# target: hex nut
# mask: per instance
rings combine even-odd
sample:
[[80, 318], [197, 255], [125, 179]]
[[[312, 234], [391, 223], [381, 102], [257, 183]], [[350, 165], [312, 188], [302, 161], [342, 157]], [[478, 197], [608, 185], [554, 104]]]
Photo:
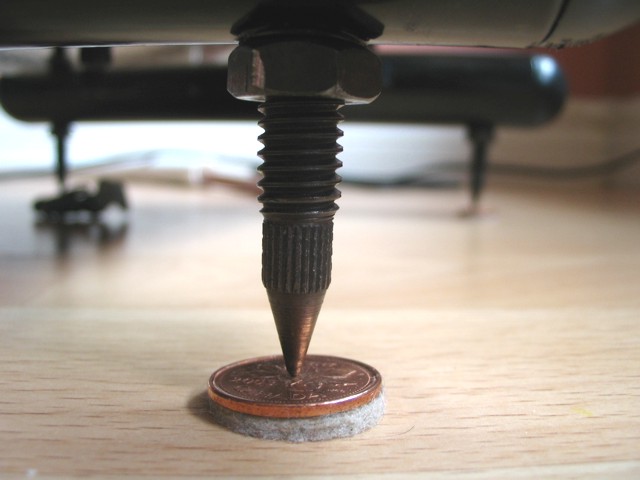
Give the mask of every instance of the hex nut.
[[255, 101], [264, 101], [267, 97], [286, 96], [331, 98], [344, 100], [346, 104], [359, 104], [370, 103], [380, 94], [382, 86], [382, 74], [380, 62], [376, 55], [364, 46], [351, 42], [332, 39], [312, 39], [279, 39], [265, 42], [254, 46], [240, 45], [230, 55], [228, 65], [228, 91], [236, 98]]

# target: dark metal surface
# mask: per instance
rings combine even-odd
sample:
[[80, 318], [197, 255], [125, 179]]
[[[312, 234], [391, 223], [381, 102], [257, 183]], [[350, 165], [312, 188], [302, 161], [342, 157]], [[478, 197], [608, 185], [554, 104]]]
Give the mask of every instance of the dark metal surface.
[[488, 161], [487, 155], [489, 146], [493, 138], [494, 128], [492, 124], [472, 124], [468, 126], [468, 136], [472, 144], [472, 156], [469, 167], [469, 186], [471, 201], [469, 213], [479, 212], [479, 205], [481, 194], [484, 188]]
[[341, 412], [356, 408], [369, 402], [381, 394], [382, 382], [379, 372], [372, 367], [357, 361], [337, 357], [310, 355], [304, 368], [296, 378], [290, 377], [280, 356], [251, 359], [226, 366], [214, 372], [210, 379], [208, 392], [210, 400], [216, 404], [237, 412], [263, 417], [282, 418], [308, 418]]
[[316, 38], [312, 36], [308, 38], [284, 37], [272, 39], [267, 38], [255, 43], [243, 43], [233, 51], [229, 58], [229, 70], [228, 91], [238, 99], [255, 101], [263, 101], [268, 97], [309, 97], [338, 98], [349, 104], [369, 104], [380, 94], [381, 84], [381, 66], [378, 57], [363, 45], [352, 41], [324, 37]]
[[227, 77], [226, 69], [213, 67], [196, 67], [192, 68], [151, 69], [138, 71], [72, 72], [64, 76], [48, 75], [24, 75], [8, 76], [0, 80], [0, 101], [7, 112], [16, 118], [26, 121], [53, 121], [126, 120], [220, 119], [257, 118], [254, 106], [236, 99], [226, 92]]
[[[455, 123], [489, 123], [495, 125], [534, 126], [550, 120], [561, 110], [567, 95], [567, 86], [561, 69], [552, 58], [542, 55], [504, 52], [487, 54], [436, 54], [381, 57], [384, 82], [382, 94], [371, 105], [350, 107], [347, 115], [350, 120], [377, 122]], [[23, 121], [57, 121], [175, 119], [257, 119], [256, 111], [250, 103], [236, 100], [226, 91], [227, 75], [225, 68], [181, 68], [134, 71], [106, 71], [98, 73], [81, 72], [60, 77], [46, 74], [5, 76], [0, 82], [0, 102], [9, 114]]]
[[[287, 370], [293, 378], [301, 373], [307, 351], [326, 291], [331, 281], [333, 220], [340, 192], [335, 188], [340, 179], [335, 170], [342, 165], [335, 157], [342, 149], [336, 141], [343, 134], [336, 126], [343, 118], [337, 111], [347, 102], [367, 103], [379, 94], [382, 82], [378, 60], [356, 36], [362, 25], [353, 31], [347, 31], [348, 26], [341, 24], [339, 33], [330, 28], [299, 33], [297, 21], [293, 23], [290, 31], [277, 24], [275, 30], [269, 31], [270, 24], [266, 23], [263, 30], [256, 23], [248, 22], [251, 27], [249, 32], [236, 31], [242, 39], [229, 64], [229, 91], [243, 99], [265, 100], [260, 109], [264, 116], [260, 123], [265, 133], [258, 138], [265, 147], [258, 153], [264, 162], [259, 169], [265, 176], [259, 183], [264, 192], [258, 199], [263, 205], [262, 279], [267, 292], [278, 333]], [[304, 12], [293, 9], [296, 20]]]
[[111, 205], [117, 205], [124, 209], [128, 208], [127, 202], [122, 184], [114, 181], [100, 180], [98, 189], [94, 194], [84, 189], [77, 189], [69, 191], [64, 191], [59, 196], [52, 198], [39, 200], [34, 203], [34, 208], [47, 219], [53, 221], [58, 221], [71, 220], [71, 217], [81, 214], [90, 214], [94, 216]]
[[56, 163], [55, 172], [61, 192], [66, 191], [67, 163], [67, 140], [69, 133], [69, 124], [65, 122], [53, 122], [52, 129], [51, 131], [55, 139], [55, 151]]
[[461, 54], [453, 52], [420, 56], [412, 55], [382, 56], [384, 81], [383, 92], [377, 100], [369, 105], [349, 108], [348, 120], [429, 123], [466, 123], [521, 126], [540, 125], [550, 120], [561, 110], [568, 94], [568, 88], [562, 70], [554, 59], [544, 55], [502, 51], [497, 53]]
[[265, 146], [259, 153], [264, 162], [259, 169], [265, 176], [259, 183], [265, 192], [258, 199], [263, 205], [262, 279], [268, 294], [287, 368], [292, 376], [298, 375], [301, 370], [325, 293], [331, 281], [331, 265], [333, 230], [333, 216], [338, 208], [334, 201], [341, 195], [335, 187], [340, 178], [335, 172], [342, 164], [335, 156], [342, 150], [336, 141], [342, 133], [336, 126], [342, 117], [337, 111], [343, 104], [341, 100], [292, 98], [271, 98], [259, 108], [265, 116], [260, 123], [266, 132], [258, 138]]
[[[447, 45], [525, 47], [544, 43], [557, 37], [564, 43], [574, 43], [606, 34], [636, 22], [640, 15], [640, 2], [633, 0], [536, 0], [431, 0], [427, 1], [397, 0], [337, 2], [333, 0], [305, 2], [330, 8], [341, 3], [357, 6], [383, 25], [383, 34], [374, 42]], [[144, 43], [235, 43], [235, 37], [231, 32], [232, 26], [244, 18], [262, 2], [254, 0], [109, 0], [3, 0], [0, 4], [0, 46], [55, 45], [90, 45]]]

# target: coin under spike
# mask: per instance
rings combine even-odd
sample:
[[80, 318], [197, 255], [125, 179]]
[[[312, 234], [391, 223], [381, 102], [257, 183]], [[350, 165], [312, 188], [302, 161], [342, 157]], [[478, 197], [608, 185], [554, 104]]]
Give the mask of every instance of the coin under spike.
[[282, 356], [264, 357], [239, 362], [220, 368], [210, 377], [208, 393], [212, 414], [217, 423], [235, 432], [259, 438], [295, 442], [318, 441], [351, 436], [366, 430], [377, 424], [383, 414], [384, 408], [381, 377], [377, 370], [363, 363], [348, 359], [330, 356], [308, 355], [303, 368], [295, 378], [289, 375]]

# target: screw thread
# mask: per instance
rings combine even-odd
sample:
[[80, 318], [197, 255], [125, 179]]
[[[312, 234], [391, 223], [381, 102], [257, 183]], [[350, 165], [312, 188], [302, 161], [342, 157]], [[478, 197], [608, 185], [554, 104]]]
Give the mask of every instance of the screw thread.
[[265, 147], [258, 153], [264, 162], [259, 169], [265, 177], [258, 183], [263, 190], [259, 200], [263, 205], [263, 264], [262, 279], [266, 288], [272, 292], [298, 294], [316, 293], [327, 289], [331, 280], [331, 263], [333, 228], [333, 217], [338, 207], [334, 202], [341, 196], [335, 185], [341, 180], [336, 171], [342, 164], [335, 156], [343, 150], [337, 142], [342, 133], [336, 126], [344, 118], [338, 111], [343, 104], [341, 100], [295, 98], [270, 98], [258, 109], [265, 115], [259, 124], [266, 130], [259, 138]]

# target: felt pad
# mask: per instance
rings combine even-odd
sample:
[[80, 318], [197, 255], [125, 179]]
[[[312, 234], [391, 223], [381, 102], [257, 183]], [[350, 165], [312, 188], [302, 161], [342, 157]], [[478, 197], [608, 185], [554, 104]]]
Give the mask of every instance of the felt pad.
[[234, 432], [263, 439], [278, 440], [298, 443], [312, 441], [320, 441], [353, 436], [371, 428], [377, 424], [383, 415], [385, 403], [383, 392], [382, 392], [369, 403], [347, 411], [315, 417], [303, 418], [279, 418], [263, 417], [239, 413], [221, 406], [210, 400], [210, 410], [216, 422]]

